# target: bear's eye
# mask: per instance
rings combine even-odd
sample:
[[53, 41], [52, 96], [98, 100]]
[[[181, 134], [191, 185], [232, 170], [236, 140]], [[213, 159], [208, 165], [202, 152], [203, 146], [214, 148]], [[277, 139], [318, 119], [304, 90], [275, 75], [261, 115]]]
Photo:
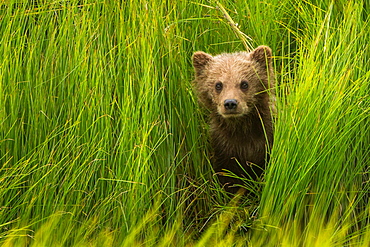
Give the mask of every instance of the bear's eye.
[[215, 89], [218, 91], [221, 91], [223, 87], [223, 84], [221, 82], [217, 82], [215, 85]]
[[240, 85], [240, 88], [244, 90], [248, 89], [249, 86], [247, 81], [243, 80]]

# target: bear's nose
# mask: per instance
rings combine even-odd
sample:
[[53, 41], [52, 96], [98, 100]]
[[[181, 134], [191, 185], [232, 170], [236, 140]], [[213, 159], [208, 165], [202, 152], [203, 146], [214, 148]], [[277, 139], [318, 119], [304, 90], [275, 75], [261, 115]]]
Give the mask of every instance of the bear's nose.
[[228, 99], [224, 101], [224, 105], [225, 109], [230, 110], [234, 109], [236, 108], [238, 103], [237, 100], [233, 99]]

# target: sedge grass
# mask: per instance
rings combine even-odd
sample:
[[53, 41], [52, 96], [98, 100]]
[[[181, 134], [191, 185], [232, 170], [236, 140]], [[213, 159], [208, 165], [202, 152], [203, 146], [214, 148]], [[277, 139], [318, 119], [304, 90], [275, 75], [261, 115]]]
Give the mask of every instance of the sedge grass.
[[[0, 240], [3, 246], [175, 246], [246, 246], [365, 246], [370, 240], [369, 220], [368, 167], [370, 162], [369, 89], [369, 7], [366, 1], [233, 1], [124, 1], [11, 1], [3, 1], [0, 6], [0, 122], [0, 203]], [[251, 199], [230, 201], [214, 179], [209, 159], [211, 154], [207, 140], [207, 119], [199, 108], [192, 90], [191, 53], [198, 50], [214, 53], [244, 50], [243, 33], [251, 38], [250, 45], [266, 44], [274, 49], [277, 76], [278, 112], [275, 127], [275, 142], [259, 202]]]

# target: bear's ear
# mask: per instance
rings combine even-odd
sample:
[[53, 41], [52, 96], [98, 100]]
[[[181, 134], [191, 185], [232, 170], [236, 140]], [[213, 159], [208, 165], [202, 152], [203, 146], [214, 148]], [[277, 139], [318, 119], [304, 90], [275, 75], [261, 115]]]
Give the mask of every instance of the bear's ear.
[[192, 58], [193, 64], [196, 74], [196, 76], [198, 76], [202, 74], [205, 68], [205, 67], [213, 58], [211, 55], [201, 51], [196, 51], [198, 52], [195, 52]]
[[252, 59], [253, 60], [260, 64], [261, 66], [266, 67], [272, 65], [272, 49], [267, 46], [259, 46], [253, 51], [252, 51], [250, 55]]

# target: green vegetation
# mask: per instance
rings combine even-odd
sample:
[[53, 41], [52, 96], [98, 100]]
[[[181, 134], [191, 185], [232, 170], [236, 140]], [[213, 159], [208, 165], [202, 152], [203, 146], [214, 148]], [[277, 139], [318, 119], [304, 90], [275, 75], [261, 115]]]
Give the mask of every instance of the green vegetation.
[[[370, 159], [370, 6], [366, 0], [306, 1], [293, 0], [247, 1], [109, 1], [27, 1], [7, 0], [0, 3], [0, 174], [0, 243], [4, 246], [367, 246], [370, 241], [369, 163]], [[195, 50], [202, 50], [213, 54], [248, 49], [262, 44], [269, 45], [274, 51], [278, 93], [275, 143], [262, 185], [257, 185], [257, 197], [230, 199], [217, 184], [212, 173], [205, 115], [196, 102], [191, 85], [193, 74], [190, 57]]]

